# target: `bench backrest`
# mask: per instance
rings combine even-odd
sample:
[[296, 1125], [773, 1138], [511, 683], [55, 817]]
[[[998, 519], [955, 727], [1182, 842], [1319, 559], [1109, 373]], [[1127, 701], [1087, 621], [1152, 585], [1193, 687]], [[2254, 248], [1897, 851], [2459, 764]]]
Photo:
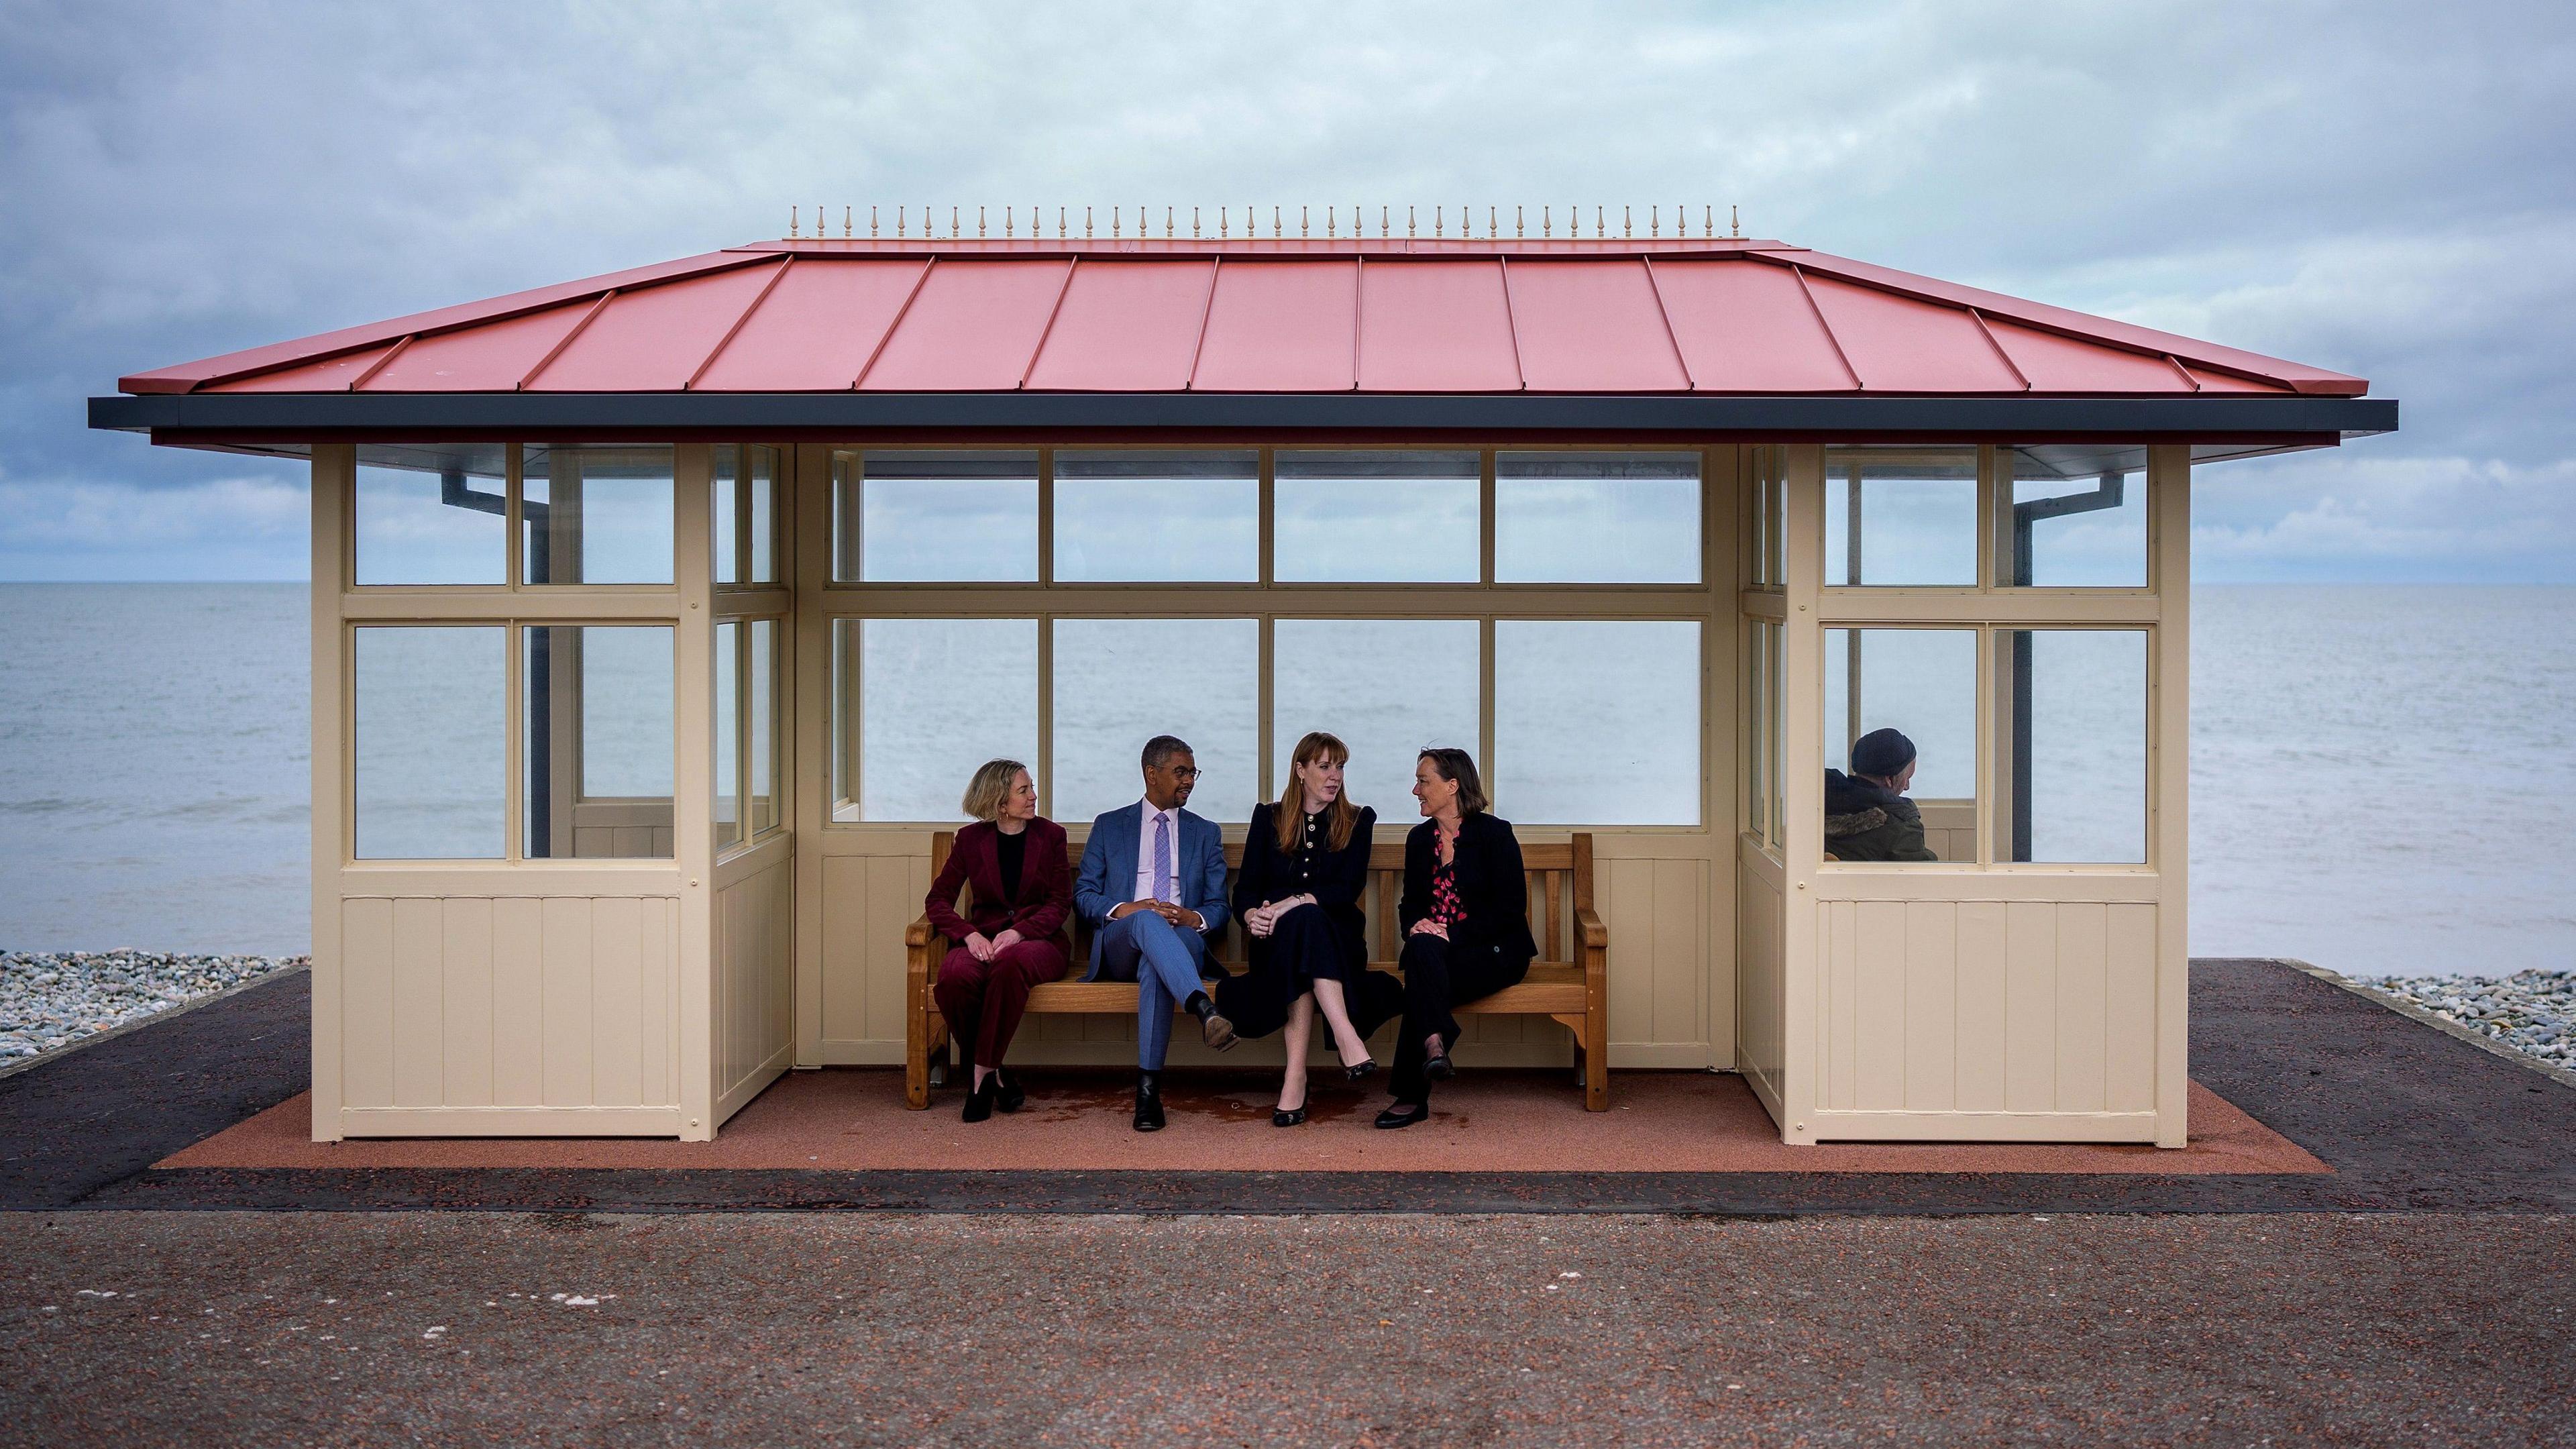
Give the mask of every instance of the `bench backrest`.
[[[1562, 964], [1576, 961], [1575, 911], [1593, 908], [1593, 836], [1579, 832], [1563, 842], [1523, 844], [1530, 928], [1541, 962]], [[1373, 960], [1392, 963], [1400, 953], [1398, 910], [1403, 884], [1404, 848], [1401, 839], [1372, 845], [1369, 878], [1360, 903], [1367, 917]], [[954, 832], [942, 831], [932, 836], [931, 871], [934, 878], [944, 866], [954, 842]], [[1218, 959], [1238, 963], [1243, 959], [1240, 927], [1230, 925], [1217, 949]], [[1225, 847], [1229, 890], [1242, 858], [1242, 844], [1230, 841]], [[1089, 948], [1086, 929], [1075, 922], [1076, 961], [1087, 959]], [[1082, 842], [1068, 839], [1068, 869], [1078, 874]]]

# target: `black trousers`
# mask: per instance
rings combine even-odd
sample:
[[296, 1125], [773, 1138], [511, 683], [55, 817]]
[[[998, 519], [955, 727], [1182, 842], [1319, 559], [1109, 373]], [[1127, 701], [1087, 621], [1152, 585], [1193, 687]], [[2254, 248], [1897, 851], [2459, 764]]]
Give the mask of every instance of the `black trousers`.
[[1352, 950], [1320, 907], [1309, 905], [1290, 910], [1278, 920], [1269, 939], [1251, 939], [1247, 971], [1221, 979], [1212, 990], [1218, 1011], [1227, 1017], [1241, 1037], [1263, 1037], [1282, 1029], [1294, 1004], [1318, 979], [1343, 981], [1354, 1026], [1363, 1037], [1403, 1011], [1402, 986], [1388, 973], [1366, 971], [1364, 952]]
[[1529, 960], [1503, 954], [1500, 948], [1488, 945], [1461, 948], [1436, 935], [1425, 933], [1408, 936], [1400, 961], [1404, 971], [1404, 1021], [1389, 1086], [1398, 1102], [1427, 1102], [1429, 1085], [1422, 1071], [1428, 1059], [1425, 1037], [1439, 1033], [1445, 1050], [1455, 1045], [1460, 1030], [1452, 1008], [1489, 996], [1524, 979]]

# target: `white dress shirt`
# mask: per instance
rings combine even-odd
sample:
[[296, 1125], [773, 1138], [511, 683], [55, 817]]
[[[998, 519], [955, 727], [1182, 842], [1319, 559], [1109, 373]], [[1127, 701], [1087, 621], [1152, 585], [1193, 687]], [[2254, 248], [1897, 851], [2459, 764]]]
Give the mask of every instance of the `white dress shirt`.
[[1137, 856], [1137, 872], [1128, 901], [1154, 900], [1155, 866], [1153, 856], [1157, 818], [1167, 819], [1169, 836], [1169, 875], [1174, 904], [1186, 904], [1178, 898], [1185, 894], [1180, 867], [1181, 811], [1178, 806], [1158, 812], [1148, 801], [1140, 801], [1140, 831]]

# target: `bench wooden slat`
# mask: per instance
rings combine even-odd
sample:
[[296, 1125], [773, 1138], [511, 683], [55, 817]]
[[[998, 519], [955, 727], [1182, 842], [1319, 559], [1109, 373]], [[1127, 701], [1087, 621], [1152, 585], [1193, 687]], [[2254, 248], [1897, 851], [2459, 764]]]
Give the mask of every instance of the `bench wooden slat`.
[[[1607, 1110], [1607, 933], [1593, 907], [1592, 839], [1581, 833], [1565, 843], [1523, 845], [1531, 931], [1538, 953], [1522, 983], [1457, 1009], [1459, 1015], [1540, 1015], [1564, 1023], [1575, 1036], [1577, 1068], [1589, 1111]], [[930, 983], [952, 944], [930, 927], [925, 915], [907, 929], [907, 1105], [927, 1107], [931, 1053], [945, 1055], [950, 1035], [930, 991]], [[1400, 976], [1398, 916], [1401, 901], [1404, 847], [1400, 839], [1373, 844], [1363, 905], [1373, 923], [1378, 957], [1370, 966]], [[1029, 1012], [1089, 1017], [1134, 1015], [1138, 990], [1133, 982], [1084, 982], [1070, 977], [1032, 989]], [[1217, 963], [1239, 968], [1243, 960], [1241, 929], [1231, 925], [1212, 949]], [[931, 867], [934, 878], [950, 854], [954, 834], [942, 831], [931, 840]], [[1089, 954], [1088, 930], [1076, 923], [1074, 960], [1077, 973]], [[1230, 844], [1226, 849], [1229, 873], [1240, 867], [1242, 847]], [[1067, 846], [1078, 866], [1078, 847]]]

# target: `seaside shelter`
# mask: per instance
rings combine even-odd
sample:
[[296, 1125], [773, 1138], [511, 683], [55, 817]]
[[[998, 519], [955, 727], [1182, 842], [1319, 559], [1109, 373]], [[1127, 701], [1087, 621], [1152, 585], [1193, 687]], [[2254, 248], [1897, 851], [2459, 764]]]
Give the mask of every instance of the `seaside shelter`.
[[[1188, 738], [1205, 773], [1191, 806], [1239, 836], [1307, 729], [1351, 741], [1351, 792], [1400, 837], [1418, 747], [1466, 744], [1525, 842], [1588, 840], [1610, 1068], [1741, 1071], [1785, 1139], [2185, 1142], [2189, 539], [2195, 468], [2393, 430], [2399, 409], [2353, 377], [1765, 240], [1668, 232], [1530, 236], [1489, 214], [1483, 235], [1187, 235], [945, 234], [772, 240], [132, 375], [89, 418], [173, 446], [309, 458], [313, 484], [313, 1136], [626, 1135], [703, 1139], [784, 1071], [905, 1061], [905, 940], [970, 770], [993, 755], [1031, 763], [1045, 813], [1073, 828], [1136, 797], [1136, 751], [1155, 732]], [[1827, 811], [1826, 775], [1880, 727], [1908, 735], [1928, 861], [1845, 858], [1867, 810]], [[1571, 1066], [1576, 1040], [1547, 1016], [1475, 1019], [1461, 1066]], [[1132, 1062], [1131, 1022], [1034, 1017], [1013, 1054], [1031, 1065]]]

